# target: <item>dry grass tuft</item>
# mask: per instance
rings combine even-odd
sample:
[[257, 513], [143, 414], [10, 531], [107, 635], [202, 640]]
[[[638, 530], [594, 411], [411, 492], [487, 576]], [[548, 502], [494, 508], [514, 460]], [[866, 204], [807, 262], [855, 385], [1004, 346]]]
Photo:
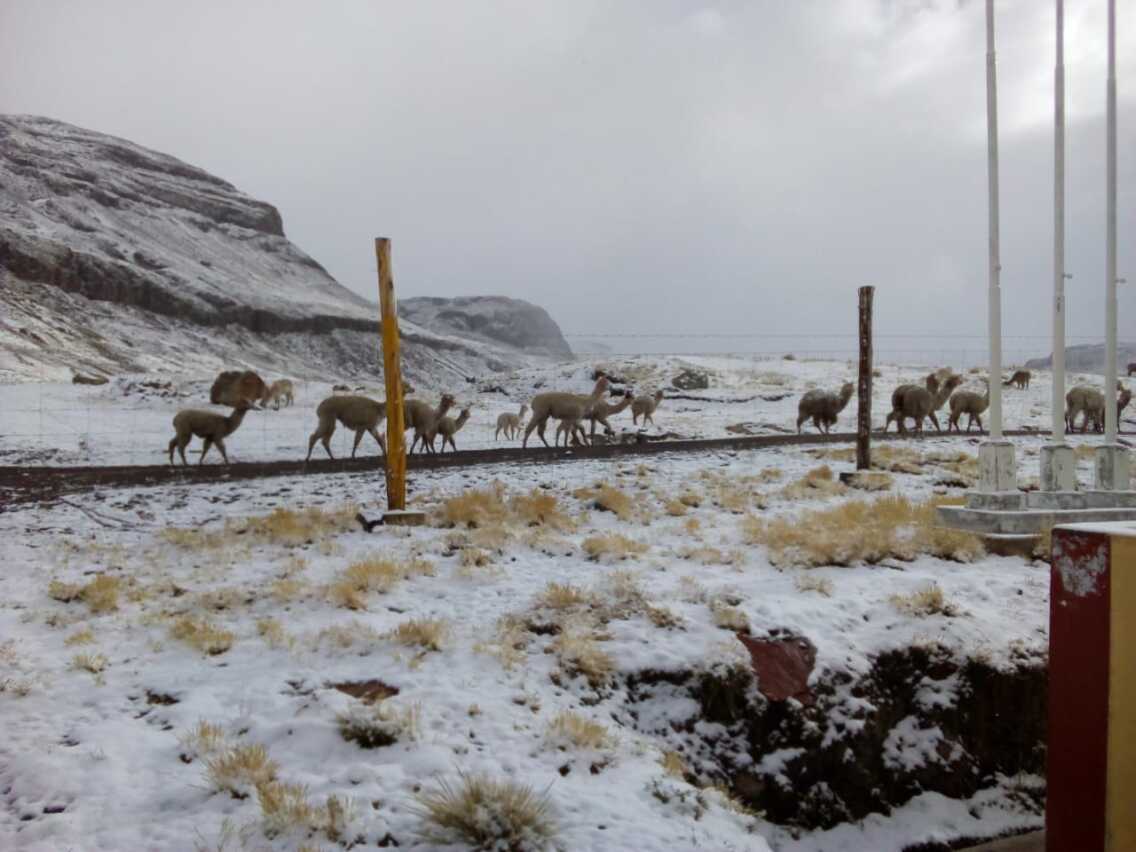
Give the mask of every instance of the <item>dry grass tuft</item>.
[[497, 624], [493, 640], [477, 642], [473, 647], [476, 652], [487, 654], [496, 658], [506, 670], [511, 670], [524, 661], [526, 657], [526, 649], [530, 634], [523, 620], [513, 616], [504, 616]]
[[81, 653], [73, 656], [70, 662], [70, 666], [72, 669], [84, 671], [97, 675], [102, 673], [109, 666], [109, 660], [104, 654], [93, 654]]
[[716, 547], [701, 546], [681, 550], [680, 555], [685, 559], [699, 562], [705, 565], [716, 565], [731, 566], [739, 564], [744, 560], [743, 554], [737, 551], [724, 551]]
[[550, 582], [536, 602], [538, 606], [555, 610], [563, 610], [593, 605], [594, 597], [588, 592], [570, 584], [562, 584]]
[[605, 726], [592, 721], [581, 715], [570, 711], [563, 711], [550, 722], [545, 737], [553, 746], [562, 750], [575, 749], [602, 750], [611, 748], [615, 741]]
[[346, 740], [357, 744], [364, 749], [378, 748], [401, 742], [414, 741], [418, 736], [420, 713], [420, 706], [399, 707], [389, 701], [383, 701], [373, 705], [362, 702], [353, 702], [348, 710], [338, 715], [337, 720], [340, 735]]
[[201, 720], [193, 728], [180, 735], [178, 739], [182, 749], [182, 754], [187, 760], [216, 754], [225, 748], [226, 742], [224, 731], [219, 725], [212, 724], [205, 720]]
[[245, 522], [244, 530], [259, 539], [286, 546], [293, 546], [315, 542], [330, 536], [348, 532], [355, 528], [355, 516], [358, 512], [358, 505], [350, 504], [331, 509], [312, 507], [298, 511], [281, 507], [264, 516], [250, 518]]
[[894, 480], [888, 473], [864, 471], [857, 471], [851, 476], [849, 486], [854, 489], [871, 492], [878, 492], [890, 490], [894, 484]]
[[783, 498], [792, 500], [799, 499], [819, 499], [846, 494], [847, 487], [835, 479], [832, 470], [826, 464], [809, 471], [800, 479], [785, 486], [780, 493]]
[[844, 566], [857, 563], [876, 564], [888, 558], [909, 561], [922, 554], [967, 563], [981, 556], [984, 551], [981, 541], [976, 536], [939, 526], [935, 512], [936, 501], [913, 503], [900, 496], [888, 496], [873, 500], [852, 500], [830, 509], [807, 511], [794, 518], [779, 517], [766, 522], [751, 515], [742, 521], [742, 536], [747, 543], [767, 547], [771, 564], [780, 567], [789, 566], [812, 567], [825, 565]]
[[304, 591], [306, 584], [302, 581], [294, 579], [290, 577], [285, 577], [274, 581], [269, 587], [268, 591], [271, 598], [278, 603], [289, 603], [299, 598]]
[[593, 635], [588, 631], [572, 628], [563, 631], [554, 641], [552, 647], [562, 668], [570, 675], [582, 674], [593, 687], [605, 683], [614, 671], [615, 667], [613, 658], [600, 648]]
[[644, 607], [644, 613], [651, 622], [657, 627], [661, 629], [674, 629], [683, 627], [684, 621], [682, 617], [668, 608], [649, 604]]
[[292, 641], [278, 620], [271, 618], [263, 618], [256, 622], [257, 633], [271, 648], [284, 648], [291, 647]]
[[270, 759], [264, 746], [259, 744], [233, 746], [206, 762], [206, 776], [213, 791], [228, 792], [235, 797], [244, 798], [257, 786], [274, 781], [278, 770], [276, 762]]
[[617, 560], [621, 560], [647, 553], [648, 545], [620, 534], [608, 534], [589, 537], [582, 542], [582, 547], [590, 559], [597, 561], [605, 557]]
[[82, 586], [75, 584], [68, 584], [57, 580], [53, 580], [49, 583], [48, 590], [48, 596], [55, 600], [65, 603], [70, 603], [81, 598], [82, 594]]
[[711, 612], [714, 623], [720, 628], [727, 629], [734, 632], [749, 633], [750, 627], [747, 617], [743, 611], [722, 601], [713, 601], [710, 605]]
[[171, 637], [184, 642], [199, 651], [207, 655], [216, 655], [229, 651], [235, 639], [235, 634], [217, 626], [207, 620], [199, 619], [186, 615], [176, 621], [171, 629]]
[[388, 634], [389, 638], [404, 646], [420, 647], [428, 651], [440, 651], [449, 633], [449, 625], [443, 619], [414, 619], [400, 624]]
[[664, 509], [667, 514], [674, 517], [678, 517], [686, 515], [688, 511], [687, 505], [678, 499], [669, 499], [664, 502]]
[[562, 531], [569, 531], [576, 527], [575, 521], [560, 508], [556, 495], [539, 489], [533, 489], [529, 494], [514, 496], [510, 502], [510, 507], [516, 520], [521, 523], [530, 526], [545, 526]]
[[88, 626], [77, 631], [69, 636], [65, 640], [65, 645], [70, 646], [90, 644], [95, 641], [94, 631]]
[[461, 773], [456, 785], [443, 781], [436, 790], [419, 794], [419, 816], [423, 819], [422, 839], [433, 844], [465, 844], [476, 849], [514, 850], [518, 852], [547, 848], [556, 840], [558, 828], [551, 814], [551, 803], [547, 795], [538, 793], [531, 787], [506, 780], [497, 780], [484, 775], [469, 775]]
[[92, 613], [99, 614], [117, 610], [119, 594], [122, 586], [122, 581], [116, 577], [100, 574], [85, 585], [70, 584], [55, 580], [51, 581], [48, 588], [49, 597], [65, 603], [82, 600], [87, 604]]
[[907, 595], [894, 594], [888, 599], [896, 609], [906, 614], [918, 617], [928, 616], [937, 614], [950, 617], [957, 614], [957, 609], [947, 601], [941, 587], [936, 583], [932, 582], [925, 587]]
[[434, 569], [432, 564], [422, 560], [400, 563], [378, 559], [369, 559], [351, 564], [328, 587], [329, 600], [341, 607], [358, 610], [366, 609], [367, 595], [373, 592], [385, 593], [391, 590], [397, 583], [414, 575], [433, 575]]
[[800, 592], [815, 592], [826, 597], [831, 597], [834, 589], [832, 581], [826, 578], [818, 577], [808, 574], [801, 574], [796, 577], [795, 583], [796, 589]]
[[454, 527], [460, 526], [475, 528], [504, 523], [508, 516], [508, 508], [504, 500], [504, 484], [495, 481], [489, 488], [471, 490], [443, 502], [440, 511], [440, 520], [443, 526]]
[[333, 648], [341, 650], [356, 649], [362, 654], [368, 653], [378, 645], [382, 638], [378, 632], [368, 625], [357, 620], [353, 620], [345, 624], [337, 624], [324, 628], [316, 635], [314, 644], [318, 647], [330, 644]]
[[685, 776], [687, 769], [686, 764], [679, 752], [670, 750], [664, 752], [660, 760], [660, 764], [667, 775], [681, 780]]
[[307, 788], [301, 785], [285, 783], [277, 781], [269, 781], [255, 785], [261, 811], [264, 834], [270, 838], [301, 828], [309, 828], [313, 822], [316, 810], [307, 799]]
[[591, 503], [597, 510], [611, 512], [623, 521], [631, 521], [634, 517], [634, 503], [631, 497], [619, 489], [602, 483], [593, 488], [582, 488], [573, 492], [574, 497]]

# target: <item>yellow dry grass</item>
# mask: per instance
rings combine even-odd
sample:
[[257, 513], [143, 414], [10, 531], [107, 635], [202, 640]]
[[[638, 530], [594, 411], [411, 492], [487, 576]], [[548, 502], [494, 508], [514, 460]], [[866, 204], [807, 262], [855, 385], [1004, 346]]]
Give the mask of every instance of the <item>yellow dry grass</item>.
[[413, 619], [401, 623], [388, 634], [389, 638], [401, 645], [423, 648], [428, 651], [440, 651], [449, 635], [449, 626], [447, 622], [441, 619]]
[[55, 580], [49, 583], [48, 596], [60, 602], [69, 603], [79, 599], [85, 602], [93, 614], [100, 614], [117, 610], [122, 584], [121, 578], [100, 574], [84, 585], [70, 584]]
[[712, 618], [716, 626], [736, 632], [748, 633], [750, 628], [748, 619], [744, 612], [734, 606], [729, 605], [721, 601], [715, 601], [710, 604]]
[[956, 614], [955, 606], [947, 601], [941, 587], [936, 583], [932, 582], [926, 586], [906, 595], [895, 594], [888, 599], [896, 609], [906, 614], [919, 617], [939, 614], [947, 616], [952, 616]]
[[635, 540], [621, 534], [607, 534], [594, 536], [585, 539], [581, 546], [590, 559], [597, 561], [604, 558], [616, 560], [622, 560], [646, 553], [649, 549], [647, 544]]
[[558, 827], [552, 815], [551, 804], [546, 794], [537, 793], [532, 787], [503, 779], [494, 779], [486, 775], [459, 774], [458, 783], [440, 782], [437, 789], [419, 794], [419, 815], [423, 823], [420, 832], [423, 840], [435, 845], [462, 844], [475, 849], [525, 850], [546, 848], [553, 845], [558, 833]]
[[819, 577], [809, 574], [799, 574], [795, 580], [795, 585], [797, 590], [803, 593], [808, 592], [815, 592], [825, 597], [831, 597], [834, 589], [832, 581], [826, 578]]
[[439, 511], [441, 525], [452, 527], [464, 527], [475, 528], [504, 523], [510, 514], [504, 498], [505, 489], [503, 483], [495, 482], [490, 487], [483, 489], [474, 489], [443, 501]]
[[847, 487], [835, 479], [832, 470], [826, 464], [808, 471], [802, 478], [785, 486], [780, 492], [781, 496], [785, 499], [793, 500], [800, 499], [822, 499], [847, 493]]
[[97, 675], [103, 672], [109, 664], [109, 659], [104, 655], [100, 653], [93, 654], [81, 653], [73, 656], [70, 662], [70, 666], [72, 669], [85, 671]]
[[574, 749], [603, 750], [611, 748], [614, 744], [614, 739], [604, 725], [594, 722], [579, 714], [571, 711], [563, 711], [550, 721], [546, 733], [546, 738], [553, 746], [562, 750]]
[[337, 606], [357, 610], [366, 609], [367, 596], [372, 593], [387, 593], [399, 582], [413, 576], [433, 576], [434, 566], [426, 561], [395, 562], [382, 559], [368, 559], [353, 563], [336, 577], [328, 587], [328, 599]]
[[813, 567], [825, 565], [844, 566], [858, 563], [875, 564], [888, 558], [909, 561], [922, 554], [968, 563], [984, 553], [981, 540], [970, 534], [938, 526], [934, 500], [916, 504], [900, 496], [887, 496], [873, 500], [851, 500], [829, 509], [806, 511], [795, 517], [780, 517], [765, 521], [752, 515], [743, 520], [741, 528], [746, 543], [766, 546], [772, 565]]
[[679, 517], [687, 514], [689, 507], [679, 499], [668, 499], [664, 501], [664, 510], [669, 516]]
[[516, 521], [527, 526], [545, 526], [562, 531], [569, 531], [576, 528], [576, 522], [563, 510], [555, 494], [534, 488], [529, 494], [516, 495], [510, 501], [509, 506]]
[[661, 629], [674, 629], [682, 627], [684, 623], [683, 618], [668, 608], [650, 604], [644, 606], [644, 613], [651, 622], [657, 627]]
[[894, 480], [888, 473], [868, 471], [857, 471], [852, 476], [849, 483], [850, 487], [857, 490], [872, 492], [880, 492], [890, 490], [894, 484]]
[[552, 647], [562, 668], [570, 675], [582, 674], [592, 686], [597, 686], [608, 680], [615, 668], [615, 663], [611, 656], [600, 648], [591, 632], [575, 628], [566, 629], [554, 640]]
[[283, 626], [278, 620], [271, 618], [263, 618], [256, 622], [257, 633], [271, 648], [286, 648], [292, 646], [292, 640], [287, 634]]
[[88, 626], [77, 631], [69, 636], [65, 640], [65, 645], [72, 646], [86, 644], [92, 644], [95, 640], [95, 636], [93, 630]]
[[679, 752], [670, 750], [663, 753], [660, 759], [660, 764], [667, 775], [680, 780], [684, 778], [687, 770], [686, 764]]
[[631, 497], [619, 489], [604, 483], [600, 483], [594, 487], [578, 489], [572, 493], [576, 498], [589, 503], [598, 510], [614, 513], [620, 520], [629, 522], [634, 519], [635, 509], [634, 502]]
[[206, 777], [212, 789], [241, 797], [247, 796], [250, 789], [275, 780], [279, 765], [270, 759], [264, 746], [259, 744], [244, 744], [229, 748], [206, 761]]
[[171, 637], [187, 644], [206, 655], [218, 655], [230, 649], [235, 639], [235, 634], [216, 625], [205, 619], [199, 619], [189, 615], [185, 615], [177, 620], [171, 628]]
[[212, 755], [219, 753], [226, 745], [226, 738], [222, 728], [205, 720], [200, 720], [195, 726], [177, 737], [183, 753], [187, 759]]
[[590, 606], [594, 601], [594, 597], [589, 592], [573, 585], [550, 582], [537, 600], [537, 605], [548, 609], [563, 610], [579, 607]]

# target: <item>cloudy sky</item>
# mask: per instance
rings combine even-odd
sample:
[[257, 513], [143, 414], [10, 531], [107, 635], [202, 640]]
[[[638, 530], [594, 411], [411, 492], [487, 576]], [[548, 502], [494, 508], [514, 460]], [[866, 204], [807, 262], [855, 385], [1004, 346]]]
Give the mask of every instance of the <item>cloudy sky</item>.
[[[621, 335], [696, 332], [823, 336], [855, 332], [855, 287], [876, 284], [878, 334], [918, 334], [910, 346], [923, 346], [937, 334], [985, 334], [986, 191], [983, 3], [970, 0], [727, 0], [717, 3], [641, 0], [414, 2], [275, 0], [4, 0], [0, 7], [0, 111], [42, 114], [134, 140], [205, 168], [281, 208], [288, 235], [352, 290], [375, 296], [373, 236], [391, 236], [400, 295], [504, 294], [546, 306], [567, 332]], [[998, 0], [1005, 332], [1046, 336], [1052, 272], [1053, 3], [1046, 0]], [[1099, 337], [1103, 325], [1105, 0], [1067, 0], [1069, 332]], [[1134, 282], [1121, 290], [1121, 337], [1136, 338], [1136, 2], [1119, 0], [1120, 272]], [[794, 348], [771, 336], [728, 343], [734, 349]], [[679, 340], [662, 346], [682, 351], [702, 345]], [[617, 337], [608, 341], [620, 352], [637, 346]], [[1044, 338], [1020, 347], [1046, 351]]]

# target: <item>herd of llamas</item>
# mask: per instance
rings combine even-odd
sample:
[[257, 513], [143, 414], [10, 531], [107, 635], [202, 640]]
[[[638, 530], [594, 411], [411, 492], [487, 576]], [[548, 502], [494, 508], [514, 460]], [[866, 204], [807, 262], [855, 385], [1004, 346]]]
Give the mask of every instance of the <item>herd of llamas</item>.
[[[629, 389], [608, 394], [610, 379], [598, 371], [595, 386], [589, 395], [555, 391], [537, 394], [516, 413], [502, 412], [496, 420], [495, 438], [521, 439], [524, 448], [534, 431], [547, 448], [546, 429], [550, 420], [557, 420], [553, 445], [585, 445], [595, 442], [597, 424], [603, 427], [605, 436], [615, 434], [609, 420], [629, 407], [634, 425], [654, 425], [654, 414], [665, 396], [661, 390], [649, 395], [636, 395]], [[288, 378], [267, 383], [253, 371], [226, 371], [219, 376], [210, 390], [210, 402], [233, 408], [228, 416], [211, 411], [190, 409], [177, 412], [173, 420], [175, 435], [168, 444], [169, 461], [173, 464], [175, 450], [186, 465], [185, 449], [195, 436], [203, 441], [199, 464], [214, 445], [228, 463], [225, 439], [237, 431], [249, 409], [294, 404], [294, 385]], [[948, 406], [947, 431], [962, 432], [961, 419], [966, 416], [968, 433], [975, 425], [982, 431], [982, 417], [989, 405], [989, 379], [983, 393], [959, 388], [964, 378], [948, 368], [929, 373], [922, 384], [901, 384], [893, 392], [883, 432], [894, 422], [899, 433], [907, 433], [906, 421], [911, 420], [915, 434], [922, 435], [924, 421], [928, 419], [939, 433], [943, 430], [936, 413]], [[318, 442], [332, 459], [330, 440], [339, 425], [355, 433], [351, 457], [355, 457], [363, 437], [370, 433], [385, 456], [387, 443], [377, 427], [386, 419], [386, 403], [366, 396], [338, 392], [346, 389], [338, 385], [332, 395], [320, 402], [316, 409], [317, 425], [309, 438], [307, 460]], [[415, 432], [408, 452], [418, 449], [429, 454], [457, 449], [455, 434], [470, 420], [471, 407], [462, 407], [457, 417], [448, 416], [457, 400], [447, 392], [436, 405], [412, 398], [404, 400], [405, 429]], [[797, 433], [811, 420], [817, 431], [828, 435], [856, 391], [848, 381], [838, 391], [808, 390], [798, 401]], [[1081, 430], [1104, 431], [1106, 397], [1099, 389], [1080, 384], [1066, 394], [1065, 425], [1072, 432], [1079, 415]], [[1018, 370], [1002, 383], [1005, 387], [1028, 388], [1032, 377], [1028, 370]], [[1132, 392], [1118, 381], [1116, 403], [1119, 415], [1132, 399]], [[1127, 365], [1129, 377], [1136, 372], [1135, 363]]]

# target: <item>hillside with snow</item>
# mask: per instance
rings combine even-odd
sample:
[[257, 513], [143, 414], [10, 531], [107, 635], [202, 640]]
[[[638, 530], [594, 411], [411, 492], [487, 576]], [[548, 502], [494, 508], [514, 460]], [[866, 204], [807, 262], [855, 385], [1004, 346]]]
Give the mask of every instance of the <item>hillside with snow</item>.
[[[286, 238], [280, 213], [272, 205], [250, 197], [222, 179], [175, 158], [114, 137], [48, 119], [29, 116], [0, 116], [0, 381], [67, 380], [73, 371], [110, 375], [158, 371], [203, 376], [222, 368], [240, 366], [309, 378], [376, 378], [378, 371], [377, 307], [344, 288], [316, 261]], [[402, 325], [405, 375], [423, 385], [529, 364], [549, 353], [480, 336], [427, 330], [408, 320]]]

